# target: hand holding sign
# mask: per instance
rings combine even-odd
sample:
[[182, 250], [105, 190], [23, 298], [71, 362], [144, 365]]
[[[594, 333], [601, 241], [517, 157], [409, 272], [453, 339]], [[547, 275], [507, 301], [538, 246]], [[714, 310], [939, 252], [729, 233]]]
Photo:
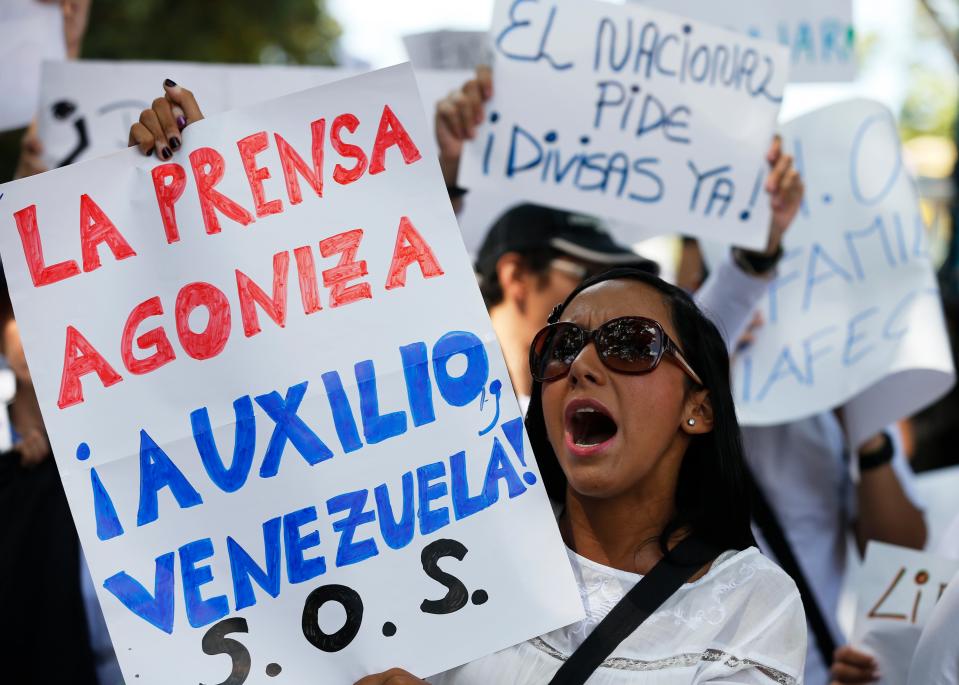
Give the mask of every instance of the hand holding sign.
[[391, 669], [384, 672], [367, 676], [356, 682], [355, 685], [426, 685], [426, 681], [417, 678], [408, 672], [401, 669]]
[[139, 121], [131, 126], [128, 142], [130, 146], [136, 145], [145, 154], [151, 154], [155, 151], [158, 158], [169, 159], [174, 151], [180, 147], [180, 132], [188, 125], [204, 118], [192, 92], [175, 83], [170, 79], [166, 79], [163, 85], [165, 92], [164, 96], [154, 100], [151, 108], [141, 112]]
[[829, 671], [834, 683], [868, 683], [875, 682], [879, 678], [878, 663], [874, 657], [858, 650], [848, 644], [837, 649], [834, 656], [834, 661]]
[[477, 67], [475, 78], [468, 81], [458, 90], [451, 93], [436, 104], [435, 121], [436, 137], [438, 142], [440, 163], [447, 186], [452, 187], [456, 185], [461, 157], [465, 141], [474, 139], [476, 130], [485, 117], [485, 103], [493, 96], [492, 73], [488, 66]]

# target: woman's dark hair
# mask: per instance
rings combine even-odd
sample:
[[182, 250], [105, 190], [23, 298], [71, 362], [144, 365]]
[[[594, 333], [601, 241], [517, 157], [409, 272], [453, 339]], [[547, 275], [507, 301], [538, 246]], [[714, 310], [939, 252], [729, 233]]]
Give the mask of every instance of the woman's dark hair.
[[[713, 414], [713, 431], [692, 437], [681, 465], [675, 498], [675, 515], [658, 537], [663, 554], [668, 553], [667, 543], [676, 532], [687, 530], [717, 550], [744, 549], [755, 544], [750, 525], [750, 511], [742, 444], [731, 391], [729, 361], [726, 345], [718, 329], [699, 309], [687, 293], [651, 274], [632, 268], [615, 268], [583, 281], [550, 315], [549, 323], [557, 321], [571, 301], [583, 290], [604, 281], [625, 279], [638, 281], [660, 292], [669, 309], [672, 323], [678, 335], [677, 344], [708, 390]], [[526, 423], [528, 433], [547, 492], [552, 500], [561, 503], [565, 498], [567, 482], [547, 436], [541, 399], [542, 383], [534, 382]]]

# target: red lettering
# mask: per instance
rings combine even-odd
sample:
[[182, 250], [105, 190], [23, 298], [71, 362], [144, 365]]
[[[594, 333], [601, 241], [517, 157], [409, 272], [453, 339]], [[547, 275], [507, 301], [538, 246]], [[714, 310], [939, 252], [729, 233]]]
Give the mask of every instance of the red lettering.
[[[224, 293], [209, 283], [201, 282], [194, 282], [183, 287], [178, 293], [175, 306], [175, 319], [179, 340], [185, 351], [190, 357], [200, 360], [211, 358], [219, 354], [225, 346], [230, 334], [231, 316], [229, 303]], [[207, 308], [209, 317], [205, 329], [199, 333], [193, 332], [189, 324], [190, 314], [199, 306]]]
[[123, 330], [121, 346], [121, 355], [125, 368], [133, 374], [141, 375], [148, 373], [174, 360], [175, 356], [172, 346], [164, 330], [159, 327], [153, 329], [136, 338], [137, 347], [141, 350], [147, 350], [154, 349], [154, 352], [144, 359], [137, 359], [133, 354], [132, 347], [138, 326], [147, 318], [164, 314], [160, 297], [154, 297], [136, 306], [129, 315]]
[[60, 390], [57, 404], [61, 410], [84, 401], [81, 377], [92, 372], [96, 373], [104, 387], [109, 387], [121, 381], [121, 377], [74, 326], [67, 326], [64, 359]]
[[281, 212], [283, 208], [281, 200], [266, 201], [263, 181], [271, 178], [271, 174], [268, 168], [256, 166], [256, 155], [268, 148], [268, 138], [265, 130], [246, 137], [237, 142], [240, 155], [249, 183], [254, 200], [254, 206], [257, 217], [263, 217]]
[[287, 308], [287, 289], [289, 265], [289, 253], [284, 251], [273, 255], [273, 293], [271, 297], [265, 292], [245, 274], [239, 270], [235, 270], [244, 332], [246, 337], [251, 337], [261, 331], [255, 304], [259, 304], [266, 314], [280, 327], [285, 327], [285, 323]]
[[174, 163], [167, 163], [155, 167], [152, 171], [152, 175], [155, 192], [168, 244], [179, 241], [179, 234], [174, 205], [181, 196], [186, 186], [186, 173], [181, 165]]
[[445, 274], [430, 247], [415, 228], [407, 216], [401, 217], [392, 259], [385, 287], [388, 290], [399, 287], [404, 287], [406, 283], [407, 269], [413, 262], [417, 262], [424, 278], [431, 278]]
[[407, 165], [421, 159], [421, 154], [403, 126], [387, 104], [381, 116], [371, 156], [369, 171], [372, 176], [385, 170], [385, 155], [387, 150], [394, 145], [399, 147], [404, 161]]
[[32, 281], [35, 287], [48, 285], [79, 274], [81, 269], [75, 260], [67, 260], [49, 266], [45, 266], [36, 213], [36, 205], [31, 205], [14, 213], [14, 216]]
[[312, 170], [286, 140], [276, 132], [274, 134], [289, 200], [292, 205], [298, 204], [303, 201], [297, 176], [297, 172], [308, 182], [318, 197], [323, 197], [323, 142], [325, 134], [325, 119], [321, 119], [311, 122], [311, 132], [312, 136], [311, 149], [313, 168]]
[[84, 273], [100, 268], [101, 264], [98, 248], [101, 243], [106, 243], [117, 260], [129, 258], [136, 254], [101, 208], [88, 196], [88, 195], [84, 194], [80, 196], [80, 231], [81, 249]]
[[354, 133], [359, 124], [359, 119], [354, 115], [347, 112], [336, 117], [332, 124], [330, 137], [332, 146], [343, 158], [352, 158], [358, 160], [352, 169], [347, 169], [338, 163], [334, 168], [333, 175], [333, 180], [342, 185], [351, 183], [359, 179], [365, 171], [367, 166], [367, 158], [361, 147], [343, 142], [341, 138], [341, 130], [345, 127], [350, 133]]
[[345, 282], [366, 276], [368, 272], [366, 260], [354, 261], [364, 233], [363, 229], [355, 229], [325, 239], [318, 244], [322, 257], [329, 257], [335, 254], [342, 254], [336, 267], [325, 270], [322, 274], [324, 286], [331, 289], [329, 302], [331, 309], [363, 299], [373, 299], [370, 285], [366, 282], [347, 286]]
[[196, 183], [203, 220], [207, 234], [219, 233], [221, 229], [216, 213], [217, 209], [232, 220], [245, 226], [254, 221], [253, 216], [236, 202], [214, 189], [224, 175], [225, 164], [222, 156], [212, 148], [204, 147], [194, 151], [189, 156]]
[[312, 250], [308, 245], [294, 249], [294, 255], [297, 267], [301, 297], [304, 313], [308, 315], [323, 310], [320, 304], [315, 264]]

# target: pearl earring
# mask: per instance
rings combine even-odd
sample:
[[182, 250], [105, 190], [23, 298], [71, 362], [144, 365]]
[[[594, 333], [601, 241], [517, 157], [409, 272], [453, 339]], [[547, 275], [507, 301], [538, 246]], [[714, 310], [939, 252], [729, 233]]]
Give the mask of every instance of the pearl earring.
[[696, 420], [693, 418], [691, 418], [687, 420], [687, 424], [691, 427], [696, 425]]

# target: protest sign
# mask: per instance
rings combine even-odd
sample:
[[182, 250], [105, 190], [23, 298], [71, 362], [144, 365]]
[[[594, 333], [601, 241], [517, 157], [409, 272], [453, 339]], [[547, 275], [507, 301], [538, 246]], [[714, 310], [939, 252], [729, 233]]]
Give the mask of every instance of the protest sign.
[[[44, 160], [48, 167], [54, 168], [96, 157], [127, 147], [129, 128], [156, 97], [162, 96], [162, 82], [169, 77], [194, 92], [205, 114], [209, 115], [249, 105], [358, 74], [358, 70], [328, 67], [204, 64], [177, 62], [120, 62], [91, 60], [44, 64], [41, 77], [38, 132], [44, 148]], [[421, 70], [415, 73], [427, 112], [432, 112], [435, 102], [469, 77], [469, 72]], [[423, 149], [434, 150], [432, 135]]]
[[950, 581], [959, 570], [959, 562], [916, 550], [870, 541], [856, 587], [857, 605], [856, 620], [851, 642], [854, 647], [875, 656], [879, 665], [880, 685], [899, 685], [905, 683], [914, 651], [922, 629]]
[[596, 1], [569, 3], [498, 0], [490, 33], [494, 54], [494, 93], [475, 141], [465, 147], [460, 184], [473, 190], [497, 189], [516, 198], [623, 221], [638, 227], [637, 237], [675, 233], [687, 233], [758, 248], [767, 242], [769, 211], [763, 190], [764, 156], [772, 138], [787, 67], [786, 50], [780, 46], [637, 5], [617, 5]]
[[789, 49], [790, 65], [789, 78], [790, 82], [834, 82], [854, 80], [856, 76], [855, 37], [853, 22], [852, 0], [806, 0], [802, 3], [785, 0], [631, 0], [635, 2], [731, 29], [756, 37], [777, 41]]
[[422, 153], [429, 135], [410, 68], [402, 65], [199, 122], [183, 131], [183, 149], [166, 163], [130, 150], [0, 186], [0, 251], [38, 396], [58, 466], [122, 668], [129, 683], [262, 683], [281, 672], [287, 682], [347, 682], [397, 664], [425, 676], [572, 622], [583, 616], [579, 595], [528, 443], [503, 361], [458, 232], [436, 161]]
[[37, 104], [40, 69], [43, 60], [64, 60], [66, 53], [63, 19], [59, 3], [41, 3], [34, 0], [5, 0], [0, 5], [0, 91], [3, 95], [0, 105], [0, 131], [27, 126], [33, 118]]
[[792, 155], [807, 184], [804, 204], [784, 240], [785, 253], [759, 309], [764, 321], [750, 347], [735, 356], [734, 381], [738, 415], [743, 426], [782, 424], [842, 405], [849, 442], [855, 447], [887, 425], [928, 405], [952, 388], [955, 376], [936, 278], [930, 261], [917, 191], [904, 166], [900, 143], [893, 115], [877, 102], [856, 99], [830, 106], [787, 123], [783, 129], [784, 149]]
[[486, 32], [480, 31], [450, 30], [439, 30], [403, 35], [403, 43], [414, 69], [459, 70], [471, 70], [480, 64], [489, 64], [489, 56]]

